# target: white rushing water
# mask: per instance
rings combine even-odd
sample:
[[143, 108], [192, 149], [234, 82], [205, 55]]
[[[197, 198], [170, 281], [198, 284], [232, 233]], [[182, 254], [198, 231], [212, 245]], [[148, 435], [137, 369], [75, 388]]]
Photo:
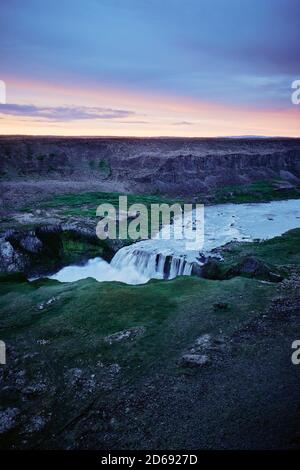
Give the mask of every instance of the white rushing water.
[[201, 265], [204, 258], [214, 249], [234, 240], [251, 242], [255, 239], [267, 239], [280, 235], [290, 229], [300, 227], [300, 200], [286, 200], [267, 203], [239, 204], [229, 204], [210, 206], [205, 207], [204, 244], [200, 254], [198, 250], [186, 250], [186, 239], [177, 239], [165, 240], [160, 238], [162, 233], [169, 228], [164, 226], [158, 235], [153, 239], [138, 242], [120, 249], [115, 255], [110, 264], [100, 258], [89, 260], [85, 266], [71, 266], [64, 268], [50, 278], [65, 282], [69, 282], [88, 277], [92, 277], [99, 281], [119, 281], [131, 284], [138, 284], [147, 282], [150, 278], [173, 278], [179, 275], [190, 275], [194, 263]]
[[62, 268], [59, 272], [49, 277], [63, 282], [72, 282], [89, 277], [93, 278], [100, 282], [107, 281], [118, 281], [129, 284], [139, 284], [147, 282], [150, 279], [144, 276], [132, 266], [129, 266], [125, 269], [114, 268], [113, 266], [101, 258], [97, 257], [89, 260], [85, 265], [79, 266], [73, 265]]

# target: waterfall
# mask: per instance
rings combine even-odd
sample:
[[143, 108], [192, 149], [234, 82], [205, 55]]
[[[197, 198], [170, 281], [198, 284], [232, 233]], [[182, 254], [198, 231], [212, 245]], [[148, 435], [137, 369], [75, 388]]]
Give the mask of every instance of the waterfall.
[[[190, 275], [196, 272], [201, 272], [201, 267], [208, 256], [217, 256], [215, 249], [234, 240], [246, 242], [250, 242], [256, 239], [266, 239], [275, 237], [293, 228], [299, 227], [300, 212], [299, 207], [299, 200], [290, 200], [286, 201], [274, 201], [269, 203], [208, 206], [205, 210], [205, 236], [204, 245], [200, 252], [196, 250], [187, 250], [185, 240], [173, 238], [166, 240], [159, 237], [160, 233], [155, 238], [136, 242], [119, 250], [113, 258], [110, 264], [100, 258], [89, 260], [85, 266], [67, 266], [51, 277], [63, 282], [70, 282], [88, 277], [92, 277], [100, 281], [117, 281], [129, 284], [142, 284], [152, 278], [163, 279], [171, 279], [180, 275]], [[160, 232], [167, 231], [168, 227], [164, 226]]]
[[126, 267], [131, 267], [141, 273], [144, 277], [162, 279], [172, 279], [177, 276], [182, 275], [191, 275], [193, 264], [192, 260], [188, 260], [186, 255], [182, 254], [175, 254], [170, 250], [167, 249], [163, 250], [153, 247], [153, 243], [140, 242], [139, 243], [124, 247], [117, 252], [111, 262], [111, 266], [117, 269], [122, 269]]

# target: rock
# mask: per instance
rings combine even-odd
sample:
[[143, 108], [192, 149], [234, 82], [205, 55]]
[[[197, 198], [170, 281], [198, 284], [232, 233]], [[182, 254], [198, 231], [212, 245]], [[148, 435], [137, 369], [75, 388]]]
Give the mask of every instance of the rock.
[[83, 376], [83, 372], [82, 369], [76, 368], [74, 368], [69, 370], [68, 374], [70, 377], [70, 381], [71, 385], [74, 385], [81, 381]]
[[47, 389], [47, 386], [43, 383], [38, 383], [29, 386], [23, 389], [22, 394], [23, 392], [23, 395], [30, 399], [34, 398], [41, 395], [45, 393]]
[[17, 419], [21, 411], [17, 408], [8, 408], [5, 410], [0, 412], [0, 434], [2, 434], [9, 431], [13, 429], [17, 426]]
[[228, 309], [229, 305], [228, 303], [222, 302], [216, 302], [218, 303], [214, 303], [213, 306], [215, 310], [224, 310]]
[[195, 354], [189, 353], [183, 355], [180, 361], [180, 366], [185, 367], [202, 367], [208, 364], [210, 361], [209, 357], [205, 354]]
[[273, 272], [272, 272], [271, 268], [261, 261], [249, 256], [244, 258], [241, 262], [227, 271], [227, 276], [231, 277], [234, 276], [245, 275], [254, 278], [262, 279], [274, 282], [280, 282], [283, 278], [279, 275]]
[[273, 183], [273, 186], [276, 191], [288, 191], [294, 189], [295, 189], [295, 185], [288, 181], [278, 181]]
[[140, 327], [136, 327], [125, 330], [120, 331], [106, 337], [104, 339], [105, 342], [111, 345], [111, 344], [124, 341], [131, 339], [131, 340], [137, 337], [137, 336], [141, 336], [145, 332], [145, 328], [142, 326], [138, 326]]
[[24, 270], [29, 263], [29, 258], [26, 254], [19, 252], [15, 250], [11, 243], [4, 238], [0, 238], [0, 271], [13, 272], [19, 272]]
[[41, 240], [36, 237], [34, 233], [30, 233], [19, 240], [19, 244], [20, 248], [28, 252], [29, 253], [36, 254], [40, 253], [43, 249], [43, 244]]
[[197, 262], [193, 262], [192, 264], [192, 268], [191, 275], [197, 276], [200, 277], [202, 276], [202, 265], [201, 265]]
[[116, 364], [112, 364], [109, 366], [109, 370], [110, 374], [114, 376], [115, 375], [119, 374], [121, 370], [121, 366], [119, 364], [115, 363]]
[[53, 303], [58, 300], [58, 297], [51, 297], [51, 298], [44, 302], [43, 302], [37, 306], [38, 310], [42, 310], [46, 308], [46, 307], [51, 305]]
[[222, 277], [222, 273], [219, 264], [216, 260], [211, 257], [209, 257], [206, 262], [202, 267], [202, 276], [203, 278], [212, 279], [221, 279]]
[[35, 415], [37, 416], [33, 416], [32, 418], [26, 426], [25, 429], [26, 432], [31, 434], [32, 433], [40, 431], [46, 426], [47, 422], [47, 420], [41, 415]]
[[23, 230], [8, 230], [0, 240], [0, 270], [13, 272], [24, 271], [28, 271], [33, 265], [38, 264], [47, 260], [51, 262], [59, 257], [61, 253], [62, 245], [57, 227], [45, 226], [47, 227], [39, 227], [34, 230], [25, 231]]
[[17, 372], [16, 371], [15, 378], [15, 383], [18, 388], [23, 387], [26, 381], [26, 372], [24, 369]]
[[200, 366], [205, 365], [214, 360], [219, 360], [220, 356], [230, 349], [222, 336], [214, 337], [206, 333], [197, 338], [194, 343], [183, 355], [179, 362], [179, 366], [187, 367]]
[[209, 334], [205, 334], [197, 338], [195, 342], [195, 346], [203, 348], [206, 348], [210, 346], [211, 342], [211, 335]]

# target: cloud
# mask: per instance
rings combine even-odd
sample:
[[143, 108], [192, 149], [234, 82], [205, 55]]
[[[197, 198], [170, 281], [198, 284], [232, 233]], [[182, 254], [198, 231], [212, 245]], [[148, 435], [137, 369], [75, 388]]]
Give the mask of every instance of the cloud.
[[177, 126], [189, 126], [194, 124], [194, 123], [187, 121], [182, 121], [178, 122], [173, 122], [172, 125]]
[[38, 118], [40, 120], [54, 121], [59, 122], [78, 120], [100, 119], [105, 120], [124, 118], [126, 118], [135, 114], [133, 111], [98, 107], [74, 106], [63, 106], [55, 107], [15, 104], [9, 103], [11, 104], [0, 104], [0, 113], [16, 116], [22, 116]]

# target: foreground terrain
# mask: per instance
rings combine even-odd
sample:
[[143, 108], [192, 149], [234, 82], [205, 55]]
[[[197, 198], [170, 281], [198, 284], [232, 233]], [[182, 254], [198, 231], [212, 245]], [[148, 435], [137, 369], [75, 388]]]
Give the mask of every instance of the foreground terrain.
[[[294, 448], [300, 445], [298, 425], [300, 415], [299, 400], [300, 371], [291, 361], [292, 342], [300, 337], [299, 269], [300, 253], [300, 231], [296, 229], [280, 237], [261, 243], [234, 243], [224, 248], [224, 261], [217, 273], [222, 279], [212, 279], [214, 273], [208, 273], [209, 278], [183, 277], [170, 281], [153, 281], [141, 286], [128, 286], [118, 283], [98, 283], [90, 278], [70, 284], [47, 280], [39, 280], [29, 283], [22, 274], [2, 274], [1, 279], [1, 339], [7, 343], [7, 366], [1, 366], [1, 448], [175, 448]], [[242, 272], [240, 261], [246, 257], [260, 261], [266, 269]], [[284, 280], [275, 283], [264, 279], [268, 272], [276, 273]], [[233, 275], [232, 267], [238, 265], [240, 271]]]

